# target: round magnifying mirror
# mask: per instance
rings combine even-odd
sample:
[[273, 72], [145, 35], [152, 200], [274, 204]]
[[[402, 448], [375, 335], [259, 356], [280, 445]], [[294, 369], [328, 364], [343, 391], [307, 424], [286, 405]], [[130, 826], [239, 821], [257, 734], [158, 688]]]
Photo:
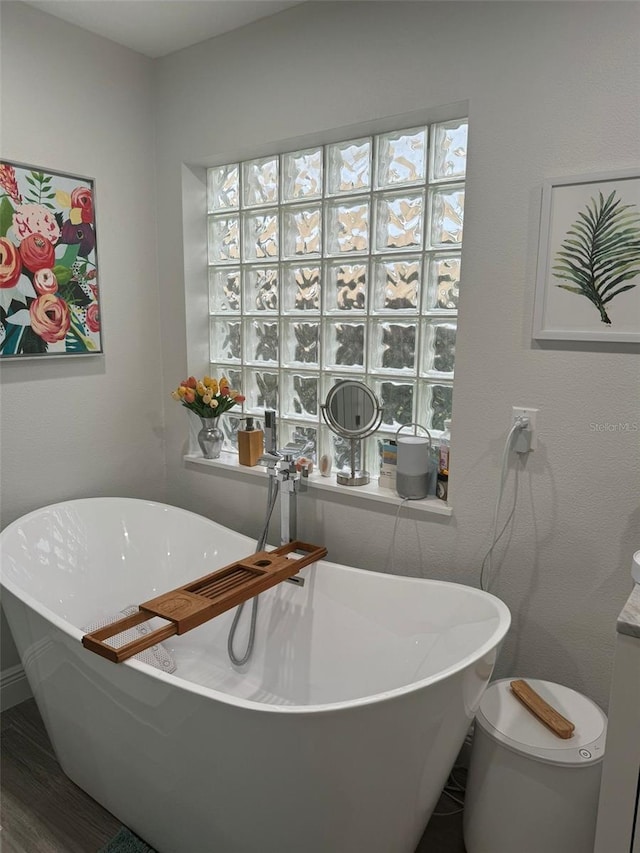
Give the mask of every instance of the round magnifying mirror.
[[328, 425], [338, 434], [351, 441], [351, 469], [350, 476], [345, 473], [338, 473], [337, 482], [342, 485], [366, 485], [370, 479], [367, 471], [356, 471], [356, 453], [359, 441], [376, 431], [380, 425], [382, 417], [382, 409], [374, 392], [362, 382], [351, 380], [338, 381], [329, 392], [325, 402], [321, 408]]
[[352, 437], [361, 438], [373, 432], [379, 424], [379, 412], [380, 408], [376, 396], [367, 386], [360, 382], [351, 380], [346, 380], [337, 383], [328, 393], [324, 406], [325, 415], [330, 426], [337, 432], [345, 437]]

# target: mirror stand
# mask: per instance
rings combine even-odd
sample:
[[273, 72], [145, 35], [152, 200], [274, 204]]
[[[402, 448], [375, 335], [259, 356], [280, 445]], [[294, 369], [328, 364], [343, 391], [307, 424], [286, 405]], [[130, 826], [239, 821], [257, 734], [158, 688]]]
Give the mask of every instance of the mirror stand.
[[356, 470], [356, 456], [358, 448], [361, 446], [361, 438], [356, 438], [352, 437], [350, 440], [350, 476], [346, 471], [336, 473], [336, 482], [341, 485], [350, 486], [361, 486], [370, 483], [370, 474], [365, 470]]
[[325, 402], [321, 407], [322, 413], [330, 428], [337, 434], [350, 441], [350, 471], [337, 472], [336, 480], [339, 485], [352, 486], [362, 486], [370, 483], [370, 476], [366, 470], [357, 470], [356, 465], [357, 452], [361, 445], [362, 439], [374, 433], [379, 427], [382, 420], [383, 411], [374, 392], [363, 383], [355, 380], [341, 380], [329, 391]]

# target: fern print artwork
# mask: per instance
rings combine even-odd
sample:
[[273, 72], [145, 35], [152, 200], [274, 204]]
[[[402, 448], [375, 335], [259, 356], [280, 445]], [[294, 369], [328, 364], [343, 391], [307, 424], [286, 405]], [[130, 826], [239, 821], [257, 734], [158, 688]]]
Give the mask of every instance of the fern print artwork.
[[557, 287], [576, 295], [587, 298], [599, 313], [601, 322], [609, 326], [613, 325], [608, 312], [613, 300], [636, 287], [639, 283], [633, 281], [640, 273], [640, 217], [635, 204], [625, 204], [615, 189], [605, 198], [602, 192], [591, 198], [567, 232], [560, 248], [556, 253], [552, 269], [554, 278], [563, 281]]
[[95, 222], [93, 180], [7, 162], [0, 162], [0, 358], [98, 354], [102, 352]]

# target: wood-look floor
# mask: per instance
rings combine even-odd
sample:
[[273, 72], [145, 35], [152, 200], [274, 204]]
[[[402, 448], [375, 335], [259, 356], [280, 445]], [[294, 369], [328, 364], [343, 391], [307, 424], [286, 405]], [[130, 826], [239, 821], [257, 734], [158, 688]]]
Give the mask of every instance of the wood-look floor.
[[56, 759], [35, 702], [31, 699], [2, 713], [0, 728], [1, 747], [0, 804], [0, 842], [2, 853], [97, 853], [118, 831], [121, 823], [80, 789], [65, 776]]
[[[0, 784], [0, 850], [4, 853], [97, 853], [118, 831], [120, 822], [68, 779], [59, 766], [34, 701], [30, 699], [0, 714], [1, 765]], [[415, 853], [464, 853], [461, 814], [432, 818]], [[449, 810], [454, 805], [443, 798], [437, 810]], [[264, 849], [255, 853], [272, 853]], [[196, 853], [186, 850], [175, 853]]]

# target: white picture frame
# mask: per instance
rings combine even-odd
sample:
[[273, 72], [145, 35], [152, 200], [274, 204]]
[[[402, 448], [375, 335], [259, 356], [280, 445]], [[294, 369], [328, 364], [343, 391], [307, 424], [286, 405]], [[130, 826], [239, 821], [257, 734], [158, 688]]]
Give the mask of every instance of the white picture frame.
[[547, 179], [543, 186], [533, 325], [533, 338], [541, 340], [640, 342], [640, 169]]

